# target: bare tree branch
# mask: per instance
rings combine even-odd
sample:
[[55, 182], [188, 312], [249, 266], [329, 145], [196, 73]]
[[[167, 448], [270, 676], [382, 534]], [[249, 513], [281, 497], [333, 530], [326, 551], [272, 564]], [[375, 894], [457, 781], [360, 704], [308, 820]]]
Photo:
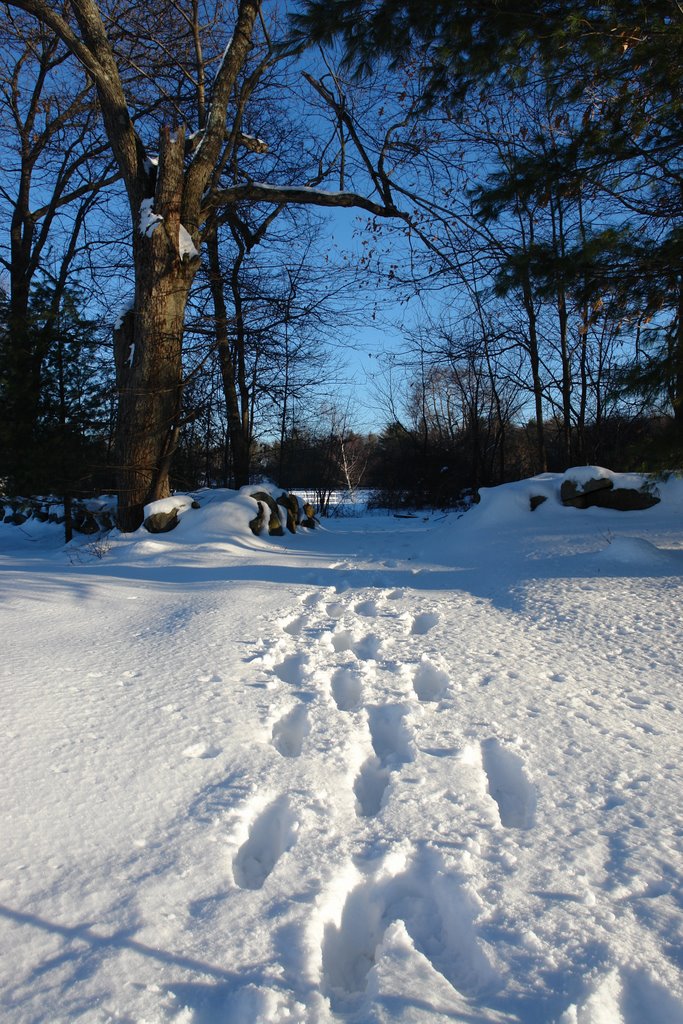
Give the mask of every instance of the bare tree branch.
[[329, 207], [360, 208], [377, 217], [404, 219], [408, 216], [392, 205], [383, 205], [354, 192], [329, 191], [303, 186], [279, 186], [256, 182], [252, 182], [215, 190], [209, 198], [206, 212], [219, 207], [244, 201], [284, 204], [291, 203]]

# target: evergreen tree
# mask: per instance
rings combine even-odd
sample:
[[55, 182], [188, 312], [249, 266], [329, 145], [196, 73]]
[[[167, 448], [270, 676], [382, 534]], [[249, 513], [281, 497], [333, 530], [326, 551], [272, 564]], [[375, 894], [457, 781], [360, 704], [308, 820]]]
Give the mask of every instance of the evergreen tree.
[[0, 386], [2, 457], [0, 475], [6, 478], [12, 491], [28, 495], [88, 493], [101, 482], [106, 482], [106, 453], [108, 440], [110, 387], [95, 322], [83, 315], [84, 297], [76, 286], [66, 290], [59, 303], [54, 303], [54, 288], [42, 282], [31, 291], [29, 331], [40, 337], [39, 345], [45, 354], [41, 364], [38, 413], [33, 429], [22, 438], [19, 452], [10, 450], [8, 440], [16, 441], [15, 424], [11, 419], [17, 398], [11, 392], [13, 377], [5, 371], [14, 350], [9, 331], [5, 326], [0, 334]]
[[[304, 0], [291, 22], [293, 44], [340, 42], [348, 65], [362, 74], [383, 59], [399, 65], [421, 65], [426, 81], [423, 108], [445, 107], [452, 115], [472, 96], [523, 90], [541, 78], [556, 119], [555, 145], [539, 135], [538, 145], [506, 164], [479, 194], [480, 212], [493, 217], [513, 198], [522, 195], [538, 204], [571, 202], [586, 188], [602, 194], [606, 211], [603, 225], [577, 234], [562, 248], [542, 246], [523, 254], [526, 275], [532, 262], [537, 288], [558, 298], [567, 288], [590, 309], [605, 301], [606, 293], [620, 298], [624, 319], [635, 330], [649, 320], [652, 344], [640, 348], [630, 376], [631, 383], [668, 400], [679, 434], [683, 435], [683, 282], [681, 278], [683, 206], [683, 12], [675, 0], [614, 0], [596, 5], [548, 0], [522, 7], [514, 0]], [[519, 282], [521, 264], [513, 258], [499, 283], [503, 288]]]

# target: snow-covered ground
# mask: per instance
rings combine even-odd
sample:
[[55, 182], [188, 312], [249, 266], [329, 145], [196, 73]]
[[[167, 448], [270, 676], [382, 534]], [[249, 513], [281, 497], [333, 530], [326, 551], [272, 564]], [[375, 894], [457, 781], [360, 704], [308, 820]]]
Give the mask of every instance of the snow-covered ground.
[[[557, 499], [557, 477], [486, 491], [481, 504], [464, 515], [411, 520], [378, 516], [330, 521], [314, 532], [258, 539], [247, 530], [255, 502], [229, 492], [205, 492], [172, 534], [115, 536], [110, 545], [62, 547], [57, 526], [0, 527], [0, 594], [2, 763], [0, 869], [0, 1019], [7, 1024], [167, 1024], [382, 1022], [570, 1024], [681, 1024], [683, 1017], [681, 670], [683, 657], [683, 479], [661, 485], [662, 503], [644, 513], [566, 509]], [[550, 499], [531, 513], [528, 498], [540, 492]]]

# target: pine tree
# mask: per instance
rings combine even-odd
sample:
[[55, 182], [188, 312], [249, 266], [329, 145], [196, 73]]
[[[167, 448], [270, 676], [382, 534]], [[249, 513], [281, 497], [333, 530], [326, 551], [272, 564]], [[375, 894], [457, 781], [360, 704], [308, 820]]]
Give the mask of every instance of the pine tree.
[[[600, 300], [607, 290], [619, 295], [626, 316], [634, 326], [650, 321], [653, 342], [632, 369], [632, 384], [668, 397], [679, 434], [683, 438], [683, 162], [683, 12], [675, 0], [614, 0], [596, 5], [547, 1], [521, 6], [514, 0], [324, 0], [305, 0], [292, 18], [292, 43], [301, 46], [311, 42], [341, 44], [347, 65], [361, 75], [384, 59], [396, 65], [420, 62], [427, 80], [423, 106], [458, 111], [473, 93], [522, 90], [541, 76], [558, 117], [572, 124], [565, 143], [550, 151], [541, 145], [530, 158], [517, 157], [479, 196], [480, 211], [491, 217], [520, 191], [540, 202], [546, 194], [565, 199], [587, 187], [600, 190], [610, 210], [606, 224], [574, 240], [562, 253], [539, 250], [525, 256], [534, 261], [537, 287], [557, 292], [558, 282], [582, 295], [587, 304]], [[520, 265], [507, 267], [508, 285], [519, 279]]]

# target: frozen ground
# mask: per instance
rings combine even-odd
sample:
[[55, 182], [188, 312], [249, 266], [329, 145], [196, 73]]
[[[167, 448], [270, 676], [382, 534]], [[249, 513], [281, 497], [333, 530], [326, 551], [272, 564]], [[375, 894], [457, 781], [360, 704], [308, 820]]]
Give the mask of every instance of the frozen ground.
[[[246, 528], [254, 502], [222, 491], [204, 495], [202, 510], [187, 510], [173, 534], [118, 536], [100, 559], [90, 547], [64, 549], [55, 527], [0, 527], [0, 634], [3, 648], [0, 717], [3, 757], [0, 862], [0, 1019], [7, 1024], [213, 1024], [367, 1022], [574, 1024], [683, 1024], [681, 671], [683, 623], [683, 480], [662, 486], [663, 502], [647, 512], [563, 509], [556, 498], [557, 479], [498, 487], [462, 518], [404, 519], [369, 517], [328, 522], [321, 530], [277, 539], [255, 539]], [[532, 514], [527, 499], [540, 489], [551, 497]]]

